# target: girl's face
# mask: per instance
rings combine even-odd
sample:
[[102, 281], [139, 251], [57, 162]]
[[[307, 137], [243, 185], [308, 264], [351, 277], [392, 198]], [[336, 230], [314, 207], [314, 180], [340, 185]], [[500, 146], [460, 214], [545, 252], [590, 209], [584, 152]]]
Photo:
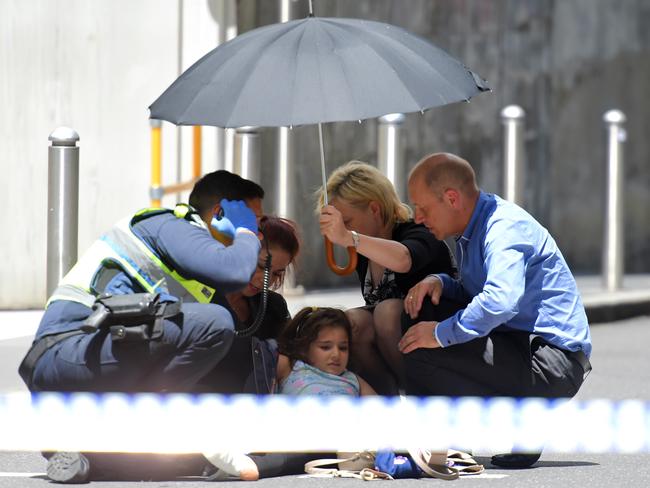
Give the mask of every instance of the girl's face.
[[344, 372], [347, 367], [349, 356], [349, 340], [347, 332], [343, 327], [337, 326], [327, 326], [320, 330], [316, 339], [310, 343], [307, 355], [307, 360], [308, 364], [328, 373], [339, 375]]
[[[280, 284], [286, 270], [292, 259], [291, 255], [285, 250], [280, 247], [271, 247], [270, 250], [272, 257], [270, 276], [269, 289]], [[264, 266], [266, 261], [267, 252], [263, 243], [258, 258], [258, 264], [256, 270], [251, 278], [250, 282], [242, 292], [244, 296], [250, 297], [256, 295], [262, 291], [263, 286]]]

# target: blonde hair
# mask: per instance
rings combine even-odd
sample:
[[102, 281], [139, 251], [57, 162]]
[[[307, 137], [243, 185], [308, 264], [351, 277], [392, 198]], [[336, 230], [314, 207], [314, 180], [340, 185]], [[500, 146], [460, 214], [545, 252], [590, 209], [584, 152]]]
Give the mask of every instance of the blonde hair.
[[[327, 182], [327, 194], [330, 199], [338, 198], [353, 206], [360, 208], [366, 208], [371, 201], [376, 201], [381, 208], [383, 223], [391, 227], [398, 223], [407, 221], [411, 218], [412, 212], [408, 205], [401, 202], [392, 183], [376, 168], [364, 162], [354, 160], [337, 168], [330, 176]], [[318, 201], [317, 213], [324, 205], [324, 197], [322, 188], [317, 191]]]

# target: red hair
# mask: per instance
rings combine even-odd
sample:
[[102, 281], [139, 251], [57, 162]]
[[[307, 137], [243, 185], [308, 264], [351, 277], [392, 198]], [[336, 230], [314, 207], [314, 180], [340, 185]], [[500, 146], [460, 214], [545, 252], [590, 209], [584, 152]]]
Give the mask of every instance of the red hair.
[[268, 245], [268, 247], [279, 247], [288, 253], [291, 257], [292, 263], [300, 250], [300, 243], [296, 224], [291, 220], [278, 217], [265, 215], [260, 219], [259, 230], [265, 241], [262, 245]]

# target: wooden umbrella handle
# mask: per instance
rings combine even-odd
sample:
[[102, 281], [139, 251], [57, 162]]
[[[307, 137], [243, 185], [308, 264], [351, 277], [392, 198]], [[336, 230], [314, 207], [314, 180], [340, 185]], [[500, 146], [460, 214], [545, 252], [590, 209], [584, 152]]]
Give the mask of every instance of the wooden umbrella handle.
[[351, 274], [356, 269], [357, 263], [357, 253], [355, 248], [351, 246], [347, 247], [348, 257], [348, 263], [346, 267], [339, 267], [335, 260], [333, 246], [332, 242], [326, 237], [324, 237], [324, 241], [328, 266], [336, 275], [345, 276]]

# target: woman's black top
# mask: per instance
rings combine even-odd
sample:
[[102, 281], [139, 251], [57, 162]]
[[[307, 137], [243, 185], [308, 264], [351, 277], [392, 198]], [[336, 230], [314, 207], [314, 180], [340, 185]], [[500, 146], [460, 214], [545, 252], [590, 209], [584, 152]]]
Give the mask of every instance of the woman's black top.
[[[243, 393], [248, 380], [253, 373], [254, 355], [255, 353], [251, 337], [241, 337], [235, 336], [229, 351], [213, 370], [200, 381], [199, 390], [224, 393]], [[278, 293], [269, 290], [266, 311], [262, 322], [254, 337], [262, 340], [271, 339], [277, 339], [281, 331], [290, 320], [290, 316], [285, 299]], [[227, 309], [231, 314], [237, 330], [242, 330], [251, 325], [261, 304], [261, 293], [252, 297], [246, 297], [250, 310], [249, 320], [244, 323], [239, 321], [235, 313], [223, 296], [215, 298], [212, 303], [216, 303]]]
[[[410, 270], [405, 273], [394, 273], [389, 270], [385, 272], [383, 283], [385, 290], [374, 290], [374, 296], [369, 298], [369, 288], [371, 284], [367, 283], [368, 267], [369, 259], [359, 254], [356, 270], [366, 302], [370, 305], [387, 298], [404, 298], [409, 289], [430, 274], [443, 273], [455, 276], [456, 268], [451, 251], [445, 242], [437, 240], [433, 234], [422, 224], [417, 224], [412, 221], [396, 224], [392, 234], [392, 240], [399, 242], [406, 246], [411, 256], [412, 265]], [[394, 275], [394, 284], [386, 283], [386, 277]]]

